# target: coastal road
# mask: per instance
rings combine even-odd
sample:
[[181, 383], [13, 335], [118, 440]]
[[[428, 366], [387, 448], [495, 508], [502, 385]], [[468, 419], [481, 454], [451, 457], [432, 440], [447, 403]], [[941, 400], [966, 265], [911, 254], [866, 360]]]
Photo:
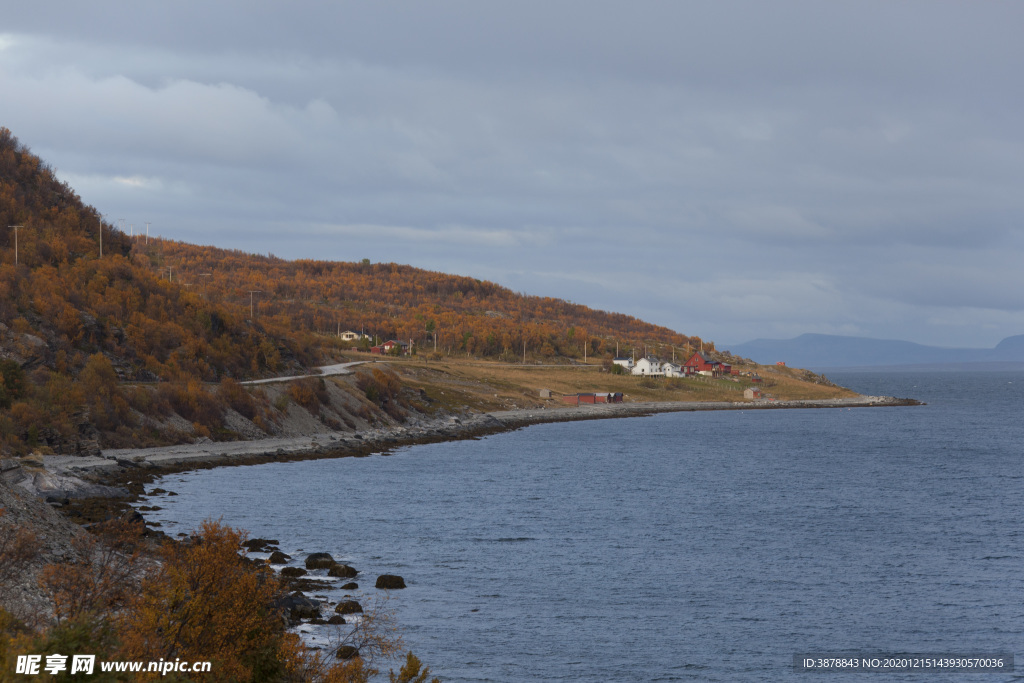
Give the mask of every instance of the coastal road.
[[320, 373], [315, 375], [301, 375], [269, 378], [256, 380], [252, 380], [241, 382], [244, 385], [254, 385], [288, 381], [299, 379], [306, 377], [321, 377], [325, 376], [350, 374], [349, 366], [350, 367], [371, 361], [353, 361], [355, 362], [342, 363], [319, 367]]

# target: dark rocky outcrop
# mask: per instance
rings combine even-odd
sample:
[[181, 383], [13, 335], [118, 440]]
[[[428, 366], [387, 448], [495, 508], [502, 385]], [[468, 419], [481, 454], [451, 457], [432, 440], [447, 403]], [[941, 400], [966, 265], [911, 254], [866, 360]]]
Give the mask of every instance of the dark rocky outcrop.
[[291, 558], [290, 556], [280, 551], [273, 551], [267, 561], [271, 564], [286, 564]]
[[305, 560], [305, 565], [307, 569], [330, 569], [335, 563], [333, 558], [329, 553], [323, 552], [309, 554]]
[[339, 603], [335, 608], [335, 612], [342, 615], [347, 614], [360, 613], [364, 612], [361, 606], [356, 600], [347, 600]]
[[[277, 545], [279, 542], [276, 540], [269, 539], [253, 538], [255, 539], [250, 539], [242, 543], [242, 546], [251, 552], [264, 552], [268, 550], [267, 546]], [[154, 493], [159, 489], [155, 489]]]
[[358, 584], [354, 582], [344, 584], [341, 588], [342, 588], [342, 590], [356, 590], [359, 588]]
[[338, 659], [347, 660], [359, 656], [359, 649], [353, 646], [347, 645], [342, 645], [337, 649], [336, 655]]
[[323, 591], [333, 588], [332, 584], [324, 580], [315, 578], [305, 577], [287, 578], [288, 585], [294, 590], [311, 591]]
[[328, 576], [340, 578], [353, 578], [358, 574], [357, 570], [350, 566], [338, 563], [334, 563], [329, 569]]
[[394, 575], [390, 575], [387, 574], [378, 576], [375, 587], [379, 589], [391, 590], [396, 589], [403, 589], [407, 587], [402, 576]]
[[320, 617], [320, 602], [309, 598], [297, 591], [275, 601], [275, 607], [284, 611], [290, 623], [296, 623], [301, 619], [314, 619]]
[[333, 615], [325, 622], [329, 625], [341, 625], [346, 623], [345, 619], [340, 615]]
[[303, 569], [299, 567], [285, 567], [280, 570], [281, 575], [285, 577], [291, 578], [295, 578], [303, 576], [307, 574], [307, 570]]

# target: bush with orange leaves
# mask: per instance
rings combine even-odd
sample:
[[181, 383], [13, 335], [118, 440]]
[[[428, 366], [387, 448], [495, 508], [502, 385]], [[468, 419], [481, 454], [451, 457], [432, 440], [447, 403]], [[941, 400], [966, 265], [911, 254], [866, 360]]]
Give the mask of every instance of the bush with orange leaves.
[[189, 541], [164, 544], [159, 552], [159, 564], [143, 581], [130, 606], [117, 618], [124, 659], [211, 660], [217, 677], [226, 680], [266, 680], [280, 671], [280, 662], [275, 661], [283, 631], [280, 617], [271, 606], [279, 588], [273, 574], [251, 569], [237, 552], [244, 534], [219, 523], [208, 521], [202, 524], [198, 534]]
[[[276, 576], [263, 566], [255, 565], [238, 553], [246, 534], [216, 522], [206, 521], [189, 541], [163, 543], [154, 555], [146, 551], [141, 526], [119, 521], [106, 524], [99, 535], [89, 535], [77, 541], [81, 563], [48, 567], [40, 582], [49, 593], [54, 609], [49, 629], [34, 632], [0, 609], [0, 672], [13, 670], [12, 656], [19, 653], [71, 653], [96, 654], [98, 659], [141, 661], [211, 661], [213, 671], [203, 674], [202, 681], [279, 681], [283, 683], [366, 683], [379, 673], [374, 662], [395, 656], [402, 643], [390, 613], [381, 605], [370, 609], [347, 631], [337, 631], [335, 646], [326, 652], [308, 649], [296, 634], [288, 632], [282, 613], [273, 605], [283, 592]], [[153, 674], [132, 674], [132, 680], [184, 680]], [[340, 650], [357, 656], [343, 661], [335, 657]], [[98, 675], [95, 680], [122, 680]]]

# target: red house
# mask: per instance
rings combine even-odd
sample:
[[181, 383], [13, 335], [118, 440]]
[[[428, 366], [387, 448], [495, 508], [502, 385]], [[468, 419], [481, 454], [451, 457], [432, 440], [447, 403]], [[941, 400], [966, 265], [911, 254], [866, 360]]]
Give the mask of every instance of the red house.
[[731, 365], [722, 363], [718, 361], [709, 361], [705, 359], [701, 353], [697, 352], [683, 364], [684, 373], [688, 375], [695, 374], [702, 372], [709, 372], [714, 376], [720, 376], [724, 374], [730, 374], [732, 369]]
[[410, 355], [410, 346], [408, 343], [396, 340], [389, 340], [378, 346], [374, 346], [370, 350], [371, 353], [386, 355], [390, 355], [396, 347], [400, 349], [398, 353], [401, 355]]

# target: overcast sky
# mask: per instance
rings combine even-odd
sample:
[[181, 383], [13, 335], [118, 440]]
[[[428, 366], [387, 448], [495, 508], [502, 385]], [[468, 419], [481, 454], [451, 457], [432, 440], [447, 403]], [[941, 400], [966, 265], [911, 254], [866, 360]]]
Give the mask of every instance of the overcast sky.
[[108, 217], [166, 237], [293, 258], [390, 261], [493, 280], [510, 288], [628, 313], [726, 346], [759, 337], [788, 338], [808, 331], [900, 339], [945, 346], [992, 346], [1005, 336], [1024, 333], [1024, 3], [1005, 2], [575, 1], [256, 2], [69, 0], [7, 3], [0, 20], [0, 121]]

